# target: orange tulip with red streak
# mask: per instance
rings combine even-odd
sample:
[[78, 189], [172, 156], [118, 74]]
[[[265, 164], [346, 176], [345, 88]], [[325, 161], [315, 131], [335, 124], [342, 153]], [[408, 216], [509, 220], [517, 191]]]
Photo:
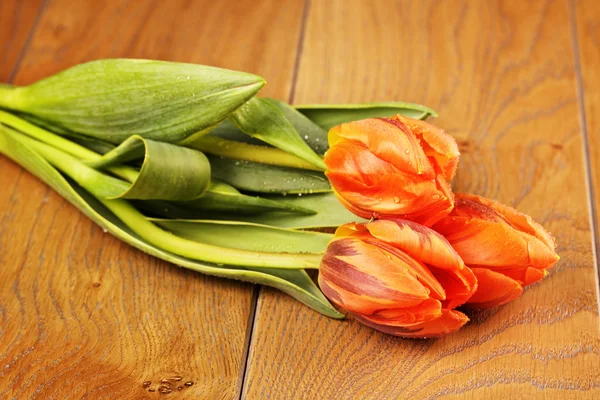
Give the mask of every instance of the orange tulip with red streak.
[[479, 282], [479, 288], [466, 304], [476, 308], [488, 308], [504, 304], [520, 296], [524, 287], [542, 279], [548, 274], [547, 270], [560, 258], [555, 252], [555, 242], [552, 236], [540, 225], [527, 216], [512, 208], [483, 197], [465, 194], [456, 194], [455, 207], [449, 215], [434, 225], [434, 229], [443, 235], [460, 255], [466, 265], [472, 269]]
[[406, 337], [434, 337], [457, 330], [468, 321], [467, 316], [453, 309], [467, 301], [476, 290], [477, 282], [473, 274], [464, 264], [460, 257], [443, 237], [429, 228], [410, 221], [397, 219], [393, 220], [378, 220], [364, 224], [350, 223], [339, 227], [323, 258], [319, 273], [319, 284], [324, 294], [334, 303], [350, 312], [359, 321], [373, 328], [394, 335]]
[[357, 215], [364, 218], [388, 218], [393, 217], [407, 219], [429, 226], [448, 214], [453, 206], [453, 196], [449, 183], [455, 173], [459, 158], [459, 152], [455, 140], [443, 131], [426, 122], [397, 115], [390, 118], [373, 118], [341, 124], [331, 129], [328, 135], [330, 148], [325, 155], [326, 173], [338, 198], [344, 206]]

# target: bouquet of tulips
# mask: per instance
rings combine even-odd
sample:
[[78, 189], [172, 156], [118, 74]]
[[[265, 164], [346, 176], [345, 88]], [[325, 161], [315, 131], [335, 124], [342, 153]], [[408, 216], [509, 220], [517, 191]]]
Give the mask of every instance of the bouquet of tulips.
[[[436, 112], [424, 106], [399, 102], [360, 104], [292, 106], [276, 100], [255, 97], [266, 82], [256, 75], [196, 65], [144, 60], [102, 60], [76, 66], [26, 87], [0, 85], [0, 152], [35, 174], [111, 234], [141, 250], [175, 264], [207, 274], [274, 286], [331, 318], [345, 317], [328, 300], [343, 308], [362, 323], [391, 334], [408, 337], [430, 337], [452, 332], [469, 320], [457, 307], [493, 308], [520, 296], [524, 287], [543, 278], [558, 259], [553, 239], [542, 227], [510, 207], [473, 195], [453, 194], [449, 183], [458, 167], [459, 151], [453, 138], [424, 120]], [[319, 269], [318, 287], [307, 273], [307, 269]], [[337, 227], [334, 235], [324, 232]]]
[[340, 201], [352, 212], [371, 221], [363, 223], [350, 223], [339, 227], [322, 260], [319, 276], [320, 287], [329, 299], [347, 310], [359, 321], [383, 332], [406, 337], [431, 337], [455, 331], [469, 320], [457, 307], [488, 308], [504, 304], [520, 296], [524, 287], [545, 278], [548, 269], [558, 260], [553, 237], [529, 217], [512, 208], [479, 196], [466, 194], [453, 194], [449, 183], [456, 171], [459, 159], [459, 151], [453, 138], [429, 123], [397, 115], [390, 118], [369, 119], [342, 124], [329, 130], [330, 148], [326, 154], [327, 174]]

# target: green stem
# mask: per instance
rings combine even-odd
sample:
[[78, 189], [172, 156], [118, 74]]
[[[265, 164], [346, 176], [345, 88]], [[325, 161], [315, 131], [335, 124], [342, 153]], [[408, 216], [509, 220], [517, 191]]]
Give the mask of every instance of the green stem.
[[75, 181], [99, 200], [136, 234], [150, 243], [164, 250], [180, 256], [195, 260], [219, 264], [253, 267], [261, 267], [287, 269], [318, 269], [322, 256], [315, 254], [285, 253], [270, 253], [241, 250], [205, 244], [182, 238], [160, 228], [151, 222], [128, 202], [120, 199], [106, 199], [129, 188], [128, 183], [101, 173], [86, 165], [67, 153], [24, 135], [15, 132], [10, 134], [25, 145], [37, 152], [50, 163]]
[[311, 254], [287, 253], [273, 253], [257, 252], [227, 248], [199, 243], [194, 241], [182, 238], [164, 230], [149, 221], [128, 202], [121, 200], [99, 200], [108, 208], [124, 223], [143, 239], [170, 252], [187, 258], [220, 264], [254, 267], [267, 267], [285, 269], [304, 269], [309, 268], [318, 269], [321, 258], [321, 255]]
[[[84, 161], [97, 161], [103, 157], [99, 154], [63, 137], [46, 130], [12, 114], [0, 110], [0, 122], [10, 126], [27, 135]], [[139, 171], [131, 167], [120, 165], [107, 167], [106, 170], [132, 184], [136, 181], [140, 173]], [[207, 190], [207, 192], [220, 193], [229, 193], [240, 194], [235, 188], [222, 182], [213, 182]], [[305, 209], [301, 207], [285, 207], [284, 210], [292, 210], [305, 214], [314, 214], [314, 210]]]
[[0, 107], [11, 109], [14, 109], [15, 96], [17, 87], [9, 84], [0, 84]]
[[204, 136], [181, 142], [184, 146], [214, 155], [260, 163], [285, 167], [322, 171], [323, 169], [296, 156], [274, 147], [267, 147], [230, 140], [212, 136]]
[[[85, 161], [95, 161], [101, 158], [101, 155], [65, 138], [50, 132], [31, 123], [10, 113], [0, 110], [0, 122], [26, 134], [42, 142], [52, 146], [73, 156]], [[125, 166], [112, 166], [106, 169], [115, 175], [133, 183], [137, 178], [140, 172], [133, 168]], [[0, 85], [0, 94], [2, 88]]]

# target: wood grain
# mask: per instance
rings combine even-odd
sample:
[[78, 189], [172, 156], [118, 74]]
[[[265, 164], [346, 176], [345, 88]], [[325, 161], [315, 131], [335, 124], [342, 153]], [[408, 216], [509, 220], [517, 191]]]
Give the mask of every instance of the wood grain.
[[578, 44], [579, 67], [581, 80], [580, 85], [580, 100], [583, 107], [583, 116], [582, 122], [586, 130], [588, 142], [586, 148], [588, 153], [591, 184], [591, 195], [593, 195], [596, 228], [595, 235], [596, 256], [600, 258], [600, 238], [598, 230], [600, 223], [599, 209], [600, 205], [600, 77], [598, 73], [600, 69], [600, 8], [594, 0], [578, 0], [572, 2], [576, 21]]
[[455, 398], [478, 399], [592, 399], [600, 397], [600, 344], [597, 297], [588, 212], [568, 1], [384, 1], [374, 6], [369, 0], [317, 1], [311, 3], [295, 98], [297, 103], [390, 100], [414, 101], [434, 107], [441, 115], [435, 122], [457, 138], [463, 154], [455, 189], [493, 197], [533, 216], [556, 235], [562, 259], [545, 281], [529, 288], [521, 298], [499, 309], [472, 314], [472, 322], [458, 333], [436, 340], [404, 340], [381, 334], [350, 320], [341, 323], [322, 316], [270, 289], [261, 290], [243, 395], [249, 399], [303, 399], [326, 398], [346, 399]]
[[[119, 399], [163, 397], [157, 390], [162, 379], [179, 376], [172, 398], [227, 399], [239, 397], [241, 376], [245, 366], [247, 328], [254, 305], [252, 285], [203, 276], [181, 269], [135, 250], [106, 234], [43, 184], [4, 157], [0, 159], [0, 258], [0, 399], [61, 398]], [[116, 1], [112, 2], [55, 0], [48, 4], [16, 75], [16, 83], [26, 84], [80, 62], [107, 57], [140, 57], [210, 64], [259, 73], [271, 82], [264, 94], [284, 99], [288, 98], [300, 29], [303, 2], [262, 0], [241, 9], [236, 1]]]
[[5, 82], [11, 78], [12, 74], [26, 44], [28, 39], [31, 35], [38, 17], [42, 10], [43, 0], [3, 0], [0, 9], [0, 82]]

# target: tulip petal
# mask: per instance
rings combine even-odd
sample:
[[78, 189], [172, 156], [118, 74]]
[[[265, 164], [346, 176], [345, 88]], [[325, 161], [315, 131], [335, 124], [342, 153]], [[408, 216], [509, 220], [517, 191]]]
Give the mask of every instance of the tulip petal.
[[[455, 141], [442, 131], [428, 124], [423, 125], [410, 119], [393, 118], [374, 118], [342, 124], [331, 129], [328, 137], [330, 148], [325, 155], [326, 173], [338, 198], [352, 212], [364, 218], [386, 218], [391, 217], [406, 218], [430, 226], [448, 214], [454, 205], [454, 197], [446, 178], [453, 176], [458, 160], [458, 151]], [[418, 138], [412, 130], [404, 121], [410, 122], [418, 132]]]
[[379, 310], [370, 315], [363, 315], [364, 318], [374, 323], [392, 326], [401, 326], [406, 327], [439, 318], [442, 314], [442, 307], [439, 300], [432, 299], [428, 299], [417, 305], [412, 307], [398, 308]]
[[470, 307], [475, 308], [489, 308], [499, 306], [507, 303], [515, 299], [521, 295], [523, 291], [522, 286], [515, 280], [500, 273], [484, 268], [471, 268], [478, 281], [478, 289], [474, 295], [465, 303]]
[[405, 124], [412, 131], [415, 136], [421, 140], [421, 144], [426, 155], [434, 160], [442, 172], [446, 180], [450, 181], [453, 177], [456, 171], [458, 165], [460, 153], [456, 142], [453, 137], [435, 126], [424, 121], [397, 115], [395, 118]]
[[409, 307], [420, 303], [429, 298], [429, 291], [417, 278], [417, 273], [404, 261], [395, 256], [383, 252], [377, 247], [354, 238], [340, 238], [331, 242], [322, 260], [319, 277], [319, 283], [324, 291], [329, 290], [336, 292], [337, 301], [326, 293], [334, 302], [350, 311], [365, 313], [371, 313], [377, 310], [393, 306], [398, 307]]
[[559, 258], [554, 250], [555, 246], [553, 239], [543, 227], [535, 222], [529, 217], [512, 208], [479, 196], [464, 194], [457, 194], [454, 208], [448, 217], [436, 224], [434, 229], [444, 235], [461, 256], [467, 265], [483, 265], [492, 267], [515, 266], [532, 266], [536, 268], [550, 268]]
[[465, 303], [475, 291], [477, 286], [477, 280], [469, 269], [465, 267], [460, 257], [443, 236], [433, 230], [409, 221], [396, 219], [392, 220], [380, 220], [361, 225], [363, 230], [366, 229], [373, 237], [386, 242], [426, 264], [431, 271], [435, 284], [423, 282], [427, 287], [434, 288], [441, 286], [445, 292], [445, 299], [443, 306], [451, 309]]
[[396, 120], [385, 118], [372, 118], [339, 125], [331, 129], [328, 136], [330, 151], [340, 145], [348, 141], [358, 144], [367, 149], [377, 157], [397, 167], [398, 169], [414, 175], [422, 175], [433, 176], [434, 172], [418, 140], [406, 125]]
[[453, 205], [453, 195], [447, 183], [441, 178], [433, 175], [415, 179], [415, 176], [402, 171], [389, 163], [380, 159], [360, 144], [351, 142], [343, 142], [328, 151], [325, 157], [325, 161], [328, 166], [326, 174], [330, 181], [338, 198], [350, 211], [364, 218], [370, 218], [375, 214], [383, 216], [394, 216], [405, 215], [422, 223], [431, 224], [447, 215]]
[[441, 284], [445, 291], [446, 295], [446, 299], [442, 303], [443, 308], [453, 309], [465, 303], [476, 293], [478, 286], [478, 281], [471, 269], [465, 267], [459, 270], [455, 270], [441, 269], [430, 266], [431, 271], [437, 280]]
[[544, 243], [553, 252], [556, 246], [554, 238], [543, 227], [528, 216], [511, 207], [505, 205], [496, 201], [479, 196], [468, 194], [460, 194], [460, 199], [469, 200], [473, 202], [479, 203], [497, 212], [510, 222], [511, 225], [520, 231], [527, 233], [537, 238]]
[[362, 239], [367, 243], [374, 245], [383, 251], [389, 258], [401, 260], [415, 275], [419, 282], [425, 286], [430, 291], [430, 295], [436, 299], [441, 300], [446, 300], [446, 295], [445, 290], [428, 268], [422, 263], [416, 259], [410, 256], [401, 250], [389, 244], [376, 239], [371, 238], [369, 239]]
[[464, 208], [464, 200], [457, 200], [453, 211], [449, 216], [436, 223], [433, 228], [444, 236], [451, 244], [467, 265], [472, 266], [504, 267], [509, 266], [532, 266], [538, 268], [550, 268], [558, 259], [557, 254], [536, 237], [517, 230], [505, 222], [500, 220], [493, 221], [461, 216], [454, 216], [455, 210]]
[[434, 179], [430, 180], [417, 181], [401, 172], [386, 175], [379, 174], [376, 181], [369, 185], [358, 181], [348, 174], [329, 171], [325, 173], [333, 185], [335, 194], [344, 205], [352, 212], [364, 218], [370, 218], [375, 215], [379, 218], [406, 218], [425, 225], [431, 225], [448, 215], [453, 206], [453, 197], [449, 189], [442, 185], [437, 185], [438, 181]]
[[325, 156], [325, 161], [328, 167], [327, 174], [337, 174], [344, 175], [365, 187], [372, 186], [381, 175], [397, 174], [400, 170], [390, 163], [378, 157], [363, 145], [359, 143], [349, 142], [343, 142], [330, 149]]
[[469, 321], [468, 317], [459, 311], [442, 309], [442, 315], [438, 318], [421, 323], [407, 326], [397, 326], [386, 324], [382, 324], [372, 321], [364, 316], [351, 313], [356, 320], [364, 324], [382, 332], [397, 336], [412, 338], [430, 338], [439, 336], [456, 331], [463, 326]]
[[444, 269], [460, 269], [464, 267], [463, 262], [458, 254], [441, 234], [433, 230], [426, 227], [410, 221], [397, 219], [379, 220], [364, 224], [364, 227], [376, 238], [391, 244], [395, 247], [404, 251], [413, 257], [427, 264]]
[[519, 283], [523, 287], [530, 285], [541, 280], [548, 275], [548, 271], [544, 269], [540, 269], [529, 267], [522, 267], [518, 268], [493, 269], [494, 272], [500, 273], [513, 279]]
[[324, 294], [335, 304], [351, 312], [359, 313], [370, 314], [387, 307], [410, 307], [419, 304], [427, 299], [403, 298], [395, 297], [395, 299], [390, 296], [384, 296], [380, 294], [373, 296], [365, 294], [357, 293], [353, 291], [337, 285], [325, 274], [319, 274], [319, 285]]

